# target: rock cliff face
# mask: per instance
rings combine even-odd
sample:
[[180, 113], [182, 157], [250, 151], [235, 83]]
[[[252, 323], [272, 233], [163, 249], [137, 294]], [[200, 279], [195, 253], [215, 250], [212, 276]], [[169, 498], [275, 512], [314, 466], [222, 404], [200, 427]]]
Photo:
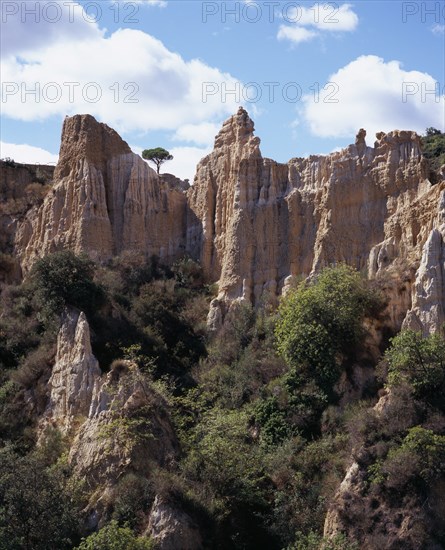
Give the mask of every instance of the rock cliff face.
[[294, 158], [284, 165], [262, 157], [252, 121], [243, 108], [227, 120], [216, 138], [213, 152], [199, 163], [194, 183], [188, 190], [172, 176], [159, 179], [155, 172], [111, 129], [87, 114], [65, 119], [59, 163], [55, 173], [56, 183], [42, 205], [33, 209], [18, 226], [15, 248], [25, 274], [38, 256], [64, 248], [82, 251], [101, 261], [128, 250], [136, 250], [146, 257], [156, 253], [166, 263], [185, 253], [200, 260], [207, 278], [219, 282], [219, 295], [211, 310], [212, 326], [220, 323], [227, 304], [236, 299], [244, 299], [256, 304], [266, 295], [277, 296], [289, 285], [293, 277], [307, 276], [327, 265], [345, 262], [375, 277], [384, 277], [389, 296], [388, 315], [393, 329], [399, 329], [408, 310], [407, 326], [436, 331], [443, 321], [443, 194], [445, 180], [432, 185], [428, 179], [429, 167], [422, 155], [419, 135], [406, 131], [379, 133], [373, 147], [366, 146], [364, 129], [358, 132], [355, 144], [329, 155]]
[[0, 263], [0, 281], [8, 283], [20, 281], [21, 273], [19, 262], [14, 253], [14, 240], [17, 229], [26, 212], [33, 206], [40, 204], [53, 181], [54, 171], [54, 166], [43, 165], [19, 164], [12, 161], [6, 161], [0, 160], [0, 251], [2, 255]]
[[439, 198], [435, 226], [431, 231], [424, 245], [420, 265], [416, 274], [413, 296], [412, 307], [408, 312], [404, 322], [404, 327], [423, 332], [424, 335], [439, 331], [443, 328], [445, 321], [444, 303], [445, 287], [445, 191], [442, 191]]
[[[428, 500], [428, 507], [424, 506], [426, 501], [413, 491], [406, 490], [399, 493], [396, 484], [390, 492], [380, 491], [370, 482], [369, 469], [369, 446], [364, 445], [353, 450], [354, 458], [328, 509], [324, 524], [324, 537], [332, 538], [341, 533], [357, 543], [360, 549], [371, 550], [381, 547], [390, 550], [428, 548], [440, 548], [430, 541], [429, 530], [434, 531], [434, 522], [432, 518], [437, 514], [434, 488]], [[370, 413], [377, 420], [387, 425], [391, 424], [406, 429], [418, 413], [412, 401], [405, 402], [401, 414], [399, 397], [390, 391], [381, 397]], [[410, 464], [404, 462], [401, 466], [404, 471], [410, 468]], [[439, 480], [438, 487], [443, 487]]]
[[157, 496], [153, 504], [149, 517], [149, 524], [146, 532], [154, 539], [157, 550], [175, 550], [179, 548], [183, 550], [199, 550], [203, 548], [202, 538], [198, 527], [189, 515], [182, 510], [177, 508], [174, 504], [165, 500]]
[[71, 309], [64, 312], [61, 327], [58, 334], [56, 357], [51, 376], [48, 383], [49, 391], [49, 403], [42, 423], [44, 427], [50, 425], [57, 428], [64, 434], [72, 433], [74, 428], [88, 417], [93, 396], [97, 392], [100, 381], [101, 373], [98, 363], [92, 352], [89, 327], [85, 314]]
[[173, 459], [178, 449], [178, 443], [161, 398], [150, 388], [136, 366], [130, 362], [121, 361], [96, 385], [92, 397], [88, 416], [78, 432], [70, 452], [70, 460], [76, 473], [86, 480], [91, 488], [98, 484], [114, 484], [124, 472], [129, 470], [144, 475], [150, 473], [147, 469], [152, 462], [166, 466]]
[[[326, 265], [345, 262], [374, 276], [384, 274], [393, 279], [389, 312], [394, 327], [399, 329], [407, 310], [411, 308], [411, 285], [422, 255], [422, 250], [430, 232], [437, 223], [437, 206], [445, 183], [433, 187], [427, 178], [428, 167], [421, 154], [419, 135], [404, 130], [378, 134], [373, 148], [365, 144], [365, 131], [360, 129], [354, 145], [330, 155], [291, 159], [288, 164], [279, 164], [261, 156], [258, 139], [253, 136], [254, 126], [246, 111], [241, 110], [226, 122], [216, 139], [214, 151], [199, 163], [194, 184], [188, 193], [190, 209], [187, 248], [200, 258], [206, 274], [211, 280], [219, 280], [220, 300], [245, 299], [256, 304], [266, 292], [275, 295], [282, 291], [294, 276], [306, 276]], [[429, 263], [439, 261], [437, 254]], [[416, 284], [416, 294], [421, 288]], [[218, 317], [214, 311], [211, 319]]]
[[104, 261], [127, 250], [136, 250], [146, 256], [157, 255], [166, 262], [183, 253], [185, 233], [186, 199], [183, 191], [159, 180], [156, 174], [139, 156], [134, 154], [116, 132], [88, 115], [77, 115], [65, 119], [58, 165], [55, 172], [56, 183], [40, 208], [33, 209], [18, 229], [16, 237], [16, 250], [25, 273], [36, 259], [42, 255], [66, 248], [79, 252], [83, 251], [99, 261]]
[[[70, 442], [69, 461], [74, 471], [86, 484], [93, 495], [89, 507], [91, 527], [96, 527], [112, 497], [113, 491], [122, 476], [131, 473], [149, 480], [157, 467], [167, 468], [178, 455], [179, 444], [168, 414], [167, 405], [151, 386], [135, 364], [128, 361], [115, 362], [109, 373], [103, 375], [91, 348], [89, 324], [83, 312], [71, 309], [64, 311], [58, 336], [55, 362], [48, 384], [48, 404], [39, 424], [40, 441], [44, 441], [48, 428], [57, 428]], [[192, 519], [183, 511], [157, 496], [147, 517], [147, 534], [159, 539], [157, 547], [168, 549], [183, 536], [191, 542], [191, 548], [200, 548], [199, 531]]]

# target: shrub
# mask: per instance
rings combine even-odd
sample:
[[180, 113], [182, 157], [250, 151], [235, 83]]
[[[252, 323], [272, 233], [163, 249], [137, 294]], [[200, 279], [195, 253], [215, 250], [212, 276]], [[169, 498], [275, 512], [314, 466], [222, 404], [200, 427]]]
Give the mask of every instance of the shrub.
[[261, 451], [249, 442], [249, 436], [248, 425], [249, 417], [245, 411], [226, 411], [214, 408], [204, 415], [202, 420], [195, 429], [188, 456], [185, 461], [185, 471], [191, 477], [209, 485], [219, 498], [229, 497], [229, 501], [257, 502], [259, 494], [259, 482], [262, 476], [261, 471]]
[[438, 171], [443, 164], [445, 164], [445, 134], [434, 128], [427, 128], [426, 135], [422, 136], [422, 142], [423, 156], [429, 160], [432, 171]]
[[82, 540], [81, 544], [74, 550], [152, 550], [153, 544], [150, 539], [136, 536], [129, 527], [119, 527], [118, 523], [113, 520], [99, 531]]
[[112, 517], [120, 524], [126, 524], [132, 528], [137, 528], [145, 519], [146, 511], [154, 497], [151, 485], [147, 479], [130, 473], [120, 479], [114, 491], [114, 509]]
[[47, 256], [37, 261], [33, 268], [31, 276], [34, 284], [36, 295], [42, 307], [47, 314], [59, 314], [65, 306], [70, 305], [89, 313], [93, 313], [103, 300], [103, 290], [93, 282], [94, 270], [94, 263], [85, 256], [77, 256], [69, 251], [62, 251]]
[[27, 355], [25, 359], [22, 361], [17, 370], [11, 373], [12, 380], [25, 388], [30, 388], [34, 386], [39, 378], [46, 372], [50, 371], [55, 355], [55, 347], [52, 345], [43, 345], [38, 348]]
[[44, 464], [38, 457], [30, 455], [21, 458], [8, 447], [0, 450], [0, 549], [19, 550], [23, 549], [46, 550], [50, 548], [65, 549], [71, 549], [79, 526], [79, 508], [74, 496], [65, 487], [65, 479], [56, 472], [46, 468]]
[[439, 334], [433, 334], [425, 338], [419, 333], [408, 330], [400, 333], [391, 340], [391, 345], [385, 354], [385, 358], [388, 364], [388, 384], [397, 386], [406, 383], [412, 387], [415, 397], [426, 400], [445, 411], [445, 341]]
[[273, 396], [265, 400], [259, 400], [256, 405], [254, 411], [255, 419], [261, 426], [261, 440], [267, 445], [275, 445], [279, 444], [292, 435], [292, 428], [287, 421], [285, 413], [280, 408], [277, 401], [277, 397]]
[[279, 316], [275, 331], [278, 350], [292, 367], [309, 374], [324, 391], [329, 392], [337, 379], [341, 369], [342, 359], [351, 355], [363, 332], [361, 323], [365, 315], [378, 306], [378, 296], [368, 289], [365, 282], [355, 270], [345, 265], [333, 268], [327, 268], [311, 282], [302, 284], [294, 291], [289, 292], [279, 306]]
[[429, 482], [444, 475], [445, 471], [445, 436], [436, 434], [431, 430], [426, 429], [420, 426], [417, 426], [410, 429], [400, 448], [401, 452], [407, 451], [413, 453], [416, 457], [419, 463], [419, 475], [424, 481]]

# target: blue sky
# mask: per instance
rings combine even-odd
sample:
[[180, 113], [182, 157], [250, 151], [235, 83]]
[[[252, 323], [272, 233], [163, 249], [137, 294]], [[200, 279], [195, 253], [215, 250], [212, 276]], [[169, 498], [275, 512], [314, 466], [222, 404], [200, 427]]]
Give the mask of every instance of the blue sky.
[[139, 0], [133, 2], [52, 0], [24, 2], [1, 0], [1, 157], [10, 156], [21, 162], [56, 162], [59, 147], [61, 126], [65, 115], [88, 112], [117, 130], [136, 152], [160, 145], [170, 150], [175, 157], [167, 170], [192, 180], [197, 161], [211, 150], [214, 136], [225, 119], [243, 105], [254, 120], [263, 155], [285, 163], [291, 157], [330, 152], [353, 142], [358, 128], [367, 129], [367, 142], [372, 146], [377, 130], [410, 129], [420, 132], [432, 125], [445, 131], [445, 3], [436, 1], [276, 2], [206, 2]]

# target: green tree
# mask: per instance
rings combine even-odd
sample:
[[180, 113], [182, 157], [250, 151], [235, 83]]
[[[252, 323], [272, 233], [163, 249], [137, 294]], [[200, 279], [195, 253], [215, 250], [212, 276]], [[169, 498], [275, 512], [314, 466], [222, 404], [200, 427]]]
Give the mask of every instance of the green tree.
[[153, 547], [152, 541], [147, 538], [139, 537], [135, 536], [131, 529], [127, 527], [120, 527], [117, 522], [114, 520], [97, 532], [82, 540], [81, 544], [74, 550], [151, 550]]
[[28, 550], [71, 549], [79, 526], [79, 508], [75, 495], [67, 489], [65, 476], [55, 468], [47, 468], [43, 460], [36, 455], [20, 456], [7, 446], [0, 451], [0, 550]]
[[167, 161], [172, 160], [173, 156], [166, 150], [160, 147], [157, 148], [144, 150], [142, 154], [143, 158], [154, 163], [157, 169], [157, 173], [159, 174], [160, 166]]
[[[445, 134], [435, 128], [431, 127], [426, 129], [426, 134], [421, 138], [423, 156], [428, 160], [432, 171], [437, 172], [444, 163], [445, 165]], [[433, 178], [432, 182], [436, 183], [434, 177], [434, 173], [429, 176]]]
[[440, 135], [441, 134], [440, 130], [437, 129], [433, 127], [430, 127], [426, 129], [426, 136]]
[[93, 262], [85, 256], [76, 256], [72, 251], [61, 251], [47, 256], [37, 261], [33, 268], [31, 276], [34, 284], [36, 296], [46, 313], [54, 313], [59, 314], [67, 304], [88, 312], [93, 312], [103, 300], [103, 291], [93, 280], [95, 267]]
[[388, 381], [390, 385], [398, 385], [402, 383], [407, 383], [413, 388], [415, 396], [445, 409], [445, 341], [439, 334], [434, 334], [424, 337], [419, 333], [408, 330], [400, 333], [391, 340], [391, 345], [385, 354], [385, 358], [388, 364]]
[[401, 449], [410, 451], [416, 454], [419, 462], [420, 470], [419, 474], [426, 482], [431, 481], [436, 478], [440, 478], [445, 473], [445, 436], [434, 433], [432, 430], [426, 429], [420, 426], [417, 426], [410, 429], [402, 444]]
[[333, 268], [327, 268], [309, 283], [305, 282], [285, 296], [279, 307], [279, 315], [275, 331], [278, 350], [292, 368], [309, 374], [321, 388], [328, 392], [339, 376], [343, 359], [350, 355], [363, 332], [362, 323], [363, 317], [380, 304], [377, 295], [371, 291], [358, 272], [345, 265]]

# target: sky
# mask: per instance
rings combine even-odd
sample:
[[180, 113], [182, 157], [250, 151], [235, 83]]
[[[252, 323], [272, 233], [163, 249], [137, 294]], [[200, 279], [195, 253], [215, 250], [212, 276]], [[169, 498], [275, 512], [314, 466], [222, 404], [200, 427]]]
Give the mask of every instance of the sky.
[[167, 0], [99, 1], [70, 0], [36, 1], [1, 0], [1, 113], [0, 158], [10, 157], [18, 162], [57, 163], [63, 118], [85, 112], [115, 129], [138, 155], [146, 148], [165, 147], [175, 158], [162, 169], [192, 182], [197, 162], [212, 150], [214, 139], [224, 121], [243, 105], [254, 121], [263, 156], [282, 162], [312, 154], [327, 154], [353, 143], [358, 129], [366, 128], [368, 145], [374, 145], [376, 131], [414, 130], [421, 134], [431, 125], [445, 132], [445, 1], [358, 0], [354, 2], [208, 1]]

